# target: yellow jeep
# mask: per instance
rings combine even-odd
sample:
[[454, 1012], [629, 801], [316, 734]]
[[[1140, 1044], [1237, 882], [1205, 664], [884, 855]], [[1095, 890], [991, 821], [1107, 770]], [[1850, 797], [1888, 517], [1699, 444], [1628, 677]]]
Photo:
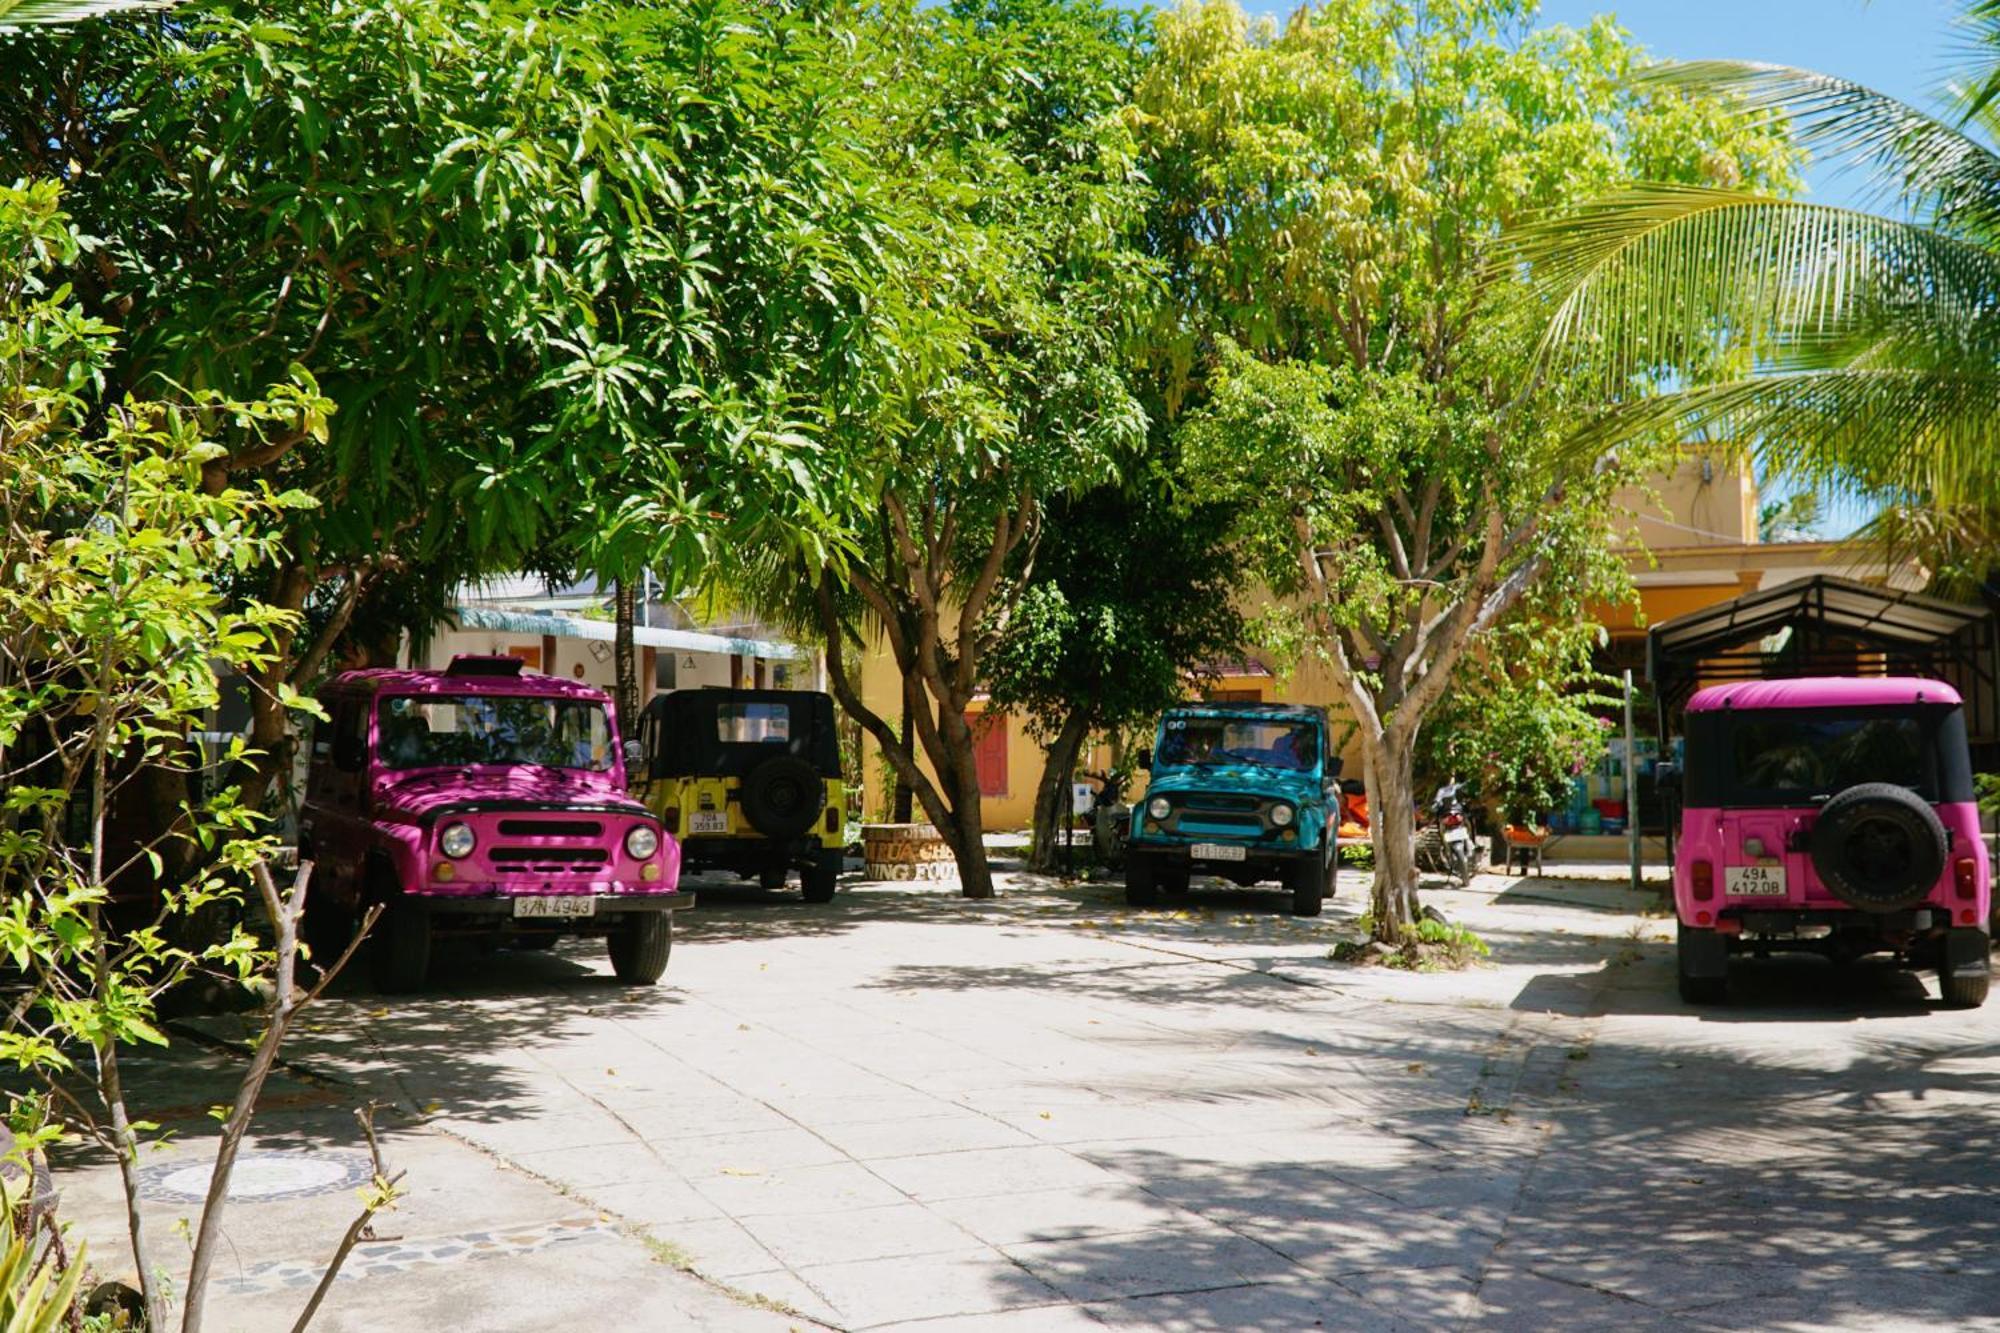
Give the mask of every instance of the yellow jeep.
[[781, 887], [794, 866], [800, 871], [805, 901], [823, 903], [832, 899], [843, 863], [845, 807], [832, 698], [821, 692], [704, 688], [658, 694], [641, 712], [638, 737], [644, 758], [633, 770], [632, 791], [681, 842], [683, 871], [721, 869], [759, 880], [765, 888]]

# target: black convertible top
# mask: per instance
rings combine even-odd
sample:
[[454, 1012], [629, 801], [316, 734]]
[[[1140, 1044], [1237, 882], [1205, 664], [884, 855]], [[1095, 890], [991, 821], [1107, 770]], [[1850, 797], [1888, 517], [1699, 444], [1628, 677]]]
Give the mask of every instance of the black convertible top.
[[[824, 777], [840, 776], [837, 734], [831, 696], [821, 692], [792, 690], [699, 688], [678, 690], [654, 696], [641, 712], [641, 736], [646, 746], [648, 776], [654, 779], [685, 776], [742, 776], [765, 758], [783, 753], [810, 763]], [[718, 713], [724, 706], [740, 707], [753, 704], [781, 704], [789, 706], [789, 737], [783, 741], [724, 742], [718, 724]]]

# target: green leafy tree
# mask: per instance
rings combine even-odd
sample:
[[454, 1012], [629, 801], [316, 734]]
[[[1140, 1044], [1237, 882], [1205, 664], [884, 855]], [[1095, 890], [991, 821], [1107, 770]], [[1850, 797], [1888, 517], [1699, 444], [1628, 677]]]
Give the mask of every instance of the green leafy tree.
[[205, 485], [300, 489], [321, 503], [289, 515], [282, 558], [242, 580], [238, 595], [291, 612], [271, 659], [253, 672], [253, 769], [242, 778], [252, 801], [284, 770], [290, 737], [282, 695], [317, 678], [361, 609], [400, 604], [435, 614], [461, 579], [495, 569], [568, 562], [623, 576], [651, 556], [689, 557], [722, 513], [753, 511], [765, 477], [797, 490], [802, 440], [765, 426], [790, 398], [718, 369], [717, 342], [746, 326], [750, 293], [798, 286], [769, 264], [724, 272], [767, 212], [799, 219], [760, 241], [767, 255], [796, 246], [802, 271], [814, 262], [810, 210], [791, 207], [790, 178], [765, 167], [801, 152], [785, 135], [787, 102], [750, 125], [740, 109], [764, 105], [759, 60], [797, 34], [722, 1], [549, 8], [519, 0], [472, 6], [407, 0], [205, 4], [0, 42], [11, 77], [0, 95], [0, 175], [67, 181], [69, 206], [95, 241], [68, 275], [88, 311], [121, 324], [126, 335], [106, 374], [115, 392], [172, 382], [243, 395], [303, 365], [337, 408], [323, 445], [307, 432], [273, 435], [205, 462]]
[[1047, 754], [1035, 801], [1033, 856], [1039, 869], [1052, 864], [1056, 833], [1068, 811], [1069, 783], [1088, 738], [1144, 725], [1184, 698], [1201, 673], [1242, 650], [1246, 627], [1238, 606], [1246, 580], [1240, 550], [1227, 539], [1234, 516], [1219, 508], [1175, 505], [1162, 478], [1146, 476], [1138, 485], [1107, 487], [1053, 502], [1031, 575], [990, 658], [990, 708], [1024, 712]]
[[[1151, 298], [1148, 276], [1127, 241], [1145, 195], [1118, 112], [1126, 83], [1103, 72], [1135, 59], [1133, 20], [1120, 11], [1079, 0], [1073, 3], [968, 6], [949, 11], [896, 8], [865, 27], [862, 58], [878, 119], [869, 159], [881, 163], [875, 204], [897, 225], [868, 296], [867, 347], [826, 414], [827, 465], [849, 480], [845, 540], [823, 563], [807, 567], [835, 696], [870, 736], [953, 850], [966, 897], [991, 896], [971, 721], [966, 716], [1030, 568], [1047, 498], [1109, 479], [1118, 458], [1138, 453], [1147, 421], [1121, 368], [1131, 314]], [[862, 618], [884, 638], [899, 672], [911, 738], [869, 706], [845, 668], [845, 650]]]
[[1628, 178], [1784, 183], [1790, 150], [1709, 99], [1628, 90], [1637, 55], [1611, 24], [1531, 30], [1528, 0], [1345, 0], [1299, 11], [1282, 26], [1252, 25], [1232, 2], [1190, 3], [1161, 20], [1155, 56], [1135, 95], [1147, 171], [1161, 191], [1151, 238], [1176, 280], [1176, 298], [1158, 340], [1167, 400], [1185, 412], [1179, 430], [1189, 474], [1246, 514], [1241, 537], [1293, 616], [1300, 641], [1324, 660], [1354, 721], [1371, 800], [1376, 871], [1372, 923], [1379, 938], [1398, 943], [1416, 918], [1412, 770], [1419, 734], [1476, 641], [1504, 623], [1532, 588], [1544, 604], [1579, 608], [1624, 578], [1608, 547], [1614, 486], [1647, 460], [1630, 451], [1578, 459], [1562, 449], [1578, 400], [1568, 379], [1529, 377], [1538, 331], [1513, 272], [1494, 263], [1504, 227], [1530, 213], [1562, 209]]
[[1500, 821], [1526, 827], [1567, 805], [1575, 778], [1591, 769], [1605, 754], [1610, 736], [1608, 718], [1620, 702], [1616, 681], [1592, 668], [1592, 650], [1600, 635], [1596, 626], [1558, 623], [1529, 609], [1486, 637], [1461, 667], [1452, 689], [1433, 711], [1419, 739], [1419, 767], [1438, 781], [1462, 778]]
[[1657, 96], [1729, 97], [1791, 132], [1800, 148], [1872, 176], [1881, 213], [1796, 201], [1747, 181], [1691, 182], [1653, 174], [1564, 218], [1547, 220], [1523, 233], [1522, 257], [1533, 264], [1554, 312], [1548, 330], [1548, 363], [1560, 373], [1587, 369], [1614, 410], [1595, 421], [1579, 447], [1596, 447], [1659, 431], [1733, 441], [1767, 473], [1885, 507], [1873, 530], [1895, 556], [1916, 555], [1952, 590], [1976, 586], [2000, 561], [2000, 314], [2000, 155], [1993, 146], [2000, 92], [2000, 4], [1962, 0], [1959, 30], [1963, 69], [1950, 100], [1935, 115], [1840, 77], [1757, 63], [1705, 62], [1649, 70], [1642, 86]]
[[[198, 792], [186, 779], [210, 761], [242, 758], [241, 740], [220, 756], [204, 756], [190, 738], [218, 703], [217, 671], [259, 669], [273, 658], [296, 613], [234, 598], [222, 580], [282, 558], [285, 518], [312, 502], [299, 492], [211, 486], [208, 464], [273, 436], [322, 434], [327, 405], [303, 376], [250, 401], [199, 390], [165, 402], [109, 392], [105, 372], [116, 360], [116, 331], [84, 312], [53, 276], [75, 262], [81, 246], [50, 182], [0, 190], [0, 703], [0, 949], [19, 985], [0, 1024], [0, 1061], [43, 1092], [32, 1098], [13, 1080], [8, 1119], [34, 1149], [68, 1131], [85, 1133], [117, 1160], [127, 1194], [129, 1235], [151, 1328], [166, 1328], [166, 1294], [145, 1250], [137, 1175], [147, 1125], [128, 1114], [122, 1059], [127, 1046], [166, 1044], [155, 1011], [161, 994], [201, 972], [241, 983], [265, 974], [277, 982], [256, 1060], [226, 1124], [185, 1292], [184, 1330], [197, 1329], [233, 1159], [298, 999], [292, 986], [295, 932], [307, 880], [302, 874], [282, 902], [263, 866], [274, 842], [232, 786]], [[238, 915], [249, 883], [262, 889], [270, 935], [187, 929], [196, 918]], [[164, 830], [152, 816], [160, 772], [181, 779], [181, 797]], [[170, 869], [191, 848], [203, 853], [192, 866]]]

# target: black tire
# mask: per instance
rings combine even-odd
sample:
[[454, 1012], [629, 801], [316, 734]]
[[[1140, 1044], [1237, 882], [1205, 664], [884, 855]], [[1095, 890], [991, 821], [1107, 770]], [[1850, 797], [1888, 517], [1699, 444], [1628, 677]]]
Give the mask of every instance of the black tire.
[[654, 985], [668, 965], [672, 943], [672, 914], [668, 912], [628, 913], [607, 938], [609, 956], [617, 979], [628, 985]]
[[758, 880], [760, 887], [766, 890], [777, 890], [785, 887], [788, 877], [788, 867], [782, 864], [773, 866], [766, 866], [759, 871]]
[[1159, 888], [1155, 867], [1147, 857], [1128, 855], [1125, 871], [1126, 901], [1129, 906], [1143, 908], [1156, 906], [1159, 901]]
[[1300, 860], [1285, 865], [1283, 883], [1291, 894], [1291, 914], [1300, 917], [1315, 917], [1321, 914], [1326, 885], [1324, 862]]
[[1938, 967], [1941, 999], [1946, 1007], [1961, 1009], [1979, 1008], [1987, 1000], [1991, 977], [1991, 936], [1977, 928], [1957, 928], [1948, 931]]
[[1912, 907], [1926, 899], [1943, 871], [1947, 856], [1947, 835], [1935, 811], [1915, 793], [1894, 783], [1863, 783], [1839, 792], [1822, 806], [1809, 837], [1812, 865], [1826, 887], [1838, 898], [1861, 911], [1886, 912]]
[[1682, 925], [1678, 928], [1676, 957], [1678, 992], [1683, 1002], [1693, 1005], [1706, 1005], [1720, 1003], [1726, 998], [1727, 976], [1692, 975], [1688, 968], [1690, 954], [1689, 927]]
[[765, 837], [783, 840], [795, 839], [813, 827], [825, 805], [825, 786], [817, 770], [804, 760], [790, 755], [775, 755], [754, 766], [741, 782], [740, 801], [746, 819]]
[[427, 980], [432, 950], [431, 916], [413, 907], [406, 895], [398, 890], [388, 897], [385, 909], [373, 928], [369, 945], [372, 978], [377, 990], [389, 994], [408, 994], [423, 990]]
[[839, 876], [844, 868], [844, 852], [840, 849], [821, 849], [813, 865], [802, 874], [803, 899], [808, 903], [821, 904], [832, 901], [837, 891]]
[[1192, 875], [1190, 870], [1184, 867], [1157, 870], [1155, 880], [1158, 890], [1162, 897], [1169, 899], [1185, 898], [1190, 892]]
[[1470, 847], [1453, 844], [1448, 842], [1446, 846], [1446, 857], [1450, 875], [1460, 887], [1467, 887], [1471, 882], [1474, 874]]
[[321, 973], [330, 969], [351, 941], [357, 924], [354, 916], [346, 907], [328, 895], [316, 893], [309, 885], [304, 906], [304, 919], [300, 926], [300, 939], [309, 953], [311, 965]]
[[1990, 986], [1990, 969], [1975, 976], [1952, 975], [1947, 973], [1940, 973], [1940, 994], [1946, 1007], [1958, 1009], [1981, 1008], [1987, 999]]

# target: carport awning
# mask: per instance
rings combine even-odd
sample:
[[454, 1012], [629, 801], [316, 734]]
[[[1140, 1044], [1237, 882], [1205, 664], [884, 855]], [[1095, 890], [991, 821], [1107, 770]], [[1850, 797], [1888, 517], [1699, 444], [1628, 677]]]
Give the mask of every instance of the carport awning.
[[[461, 606], [454, 609], [453, 617], [461, 629], [481, 629], [524, 636], [551, 636], [611, 642], [615, 636], [614, 622], [535, 613], [505, 611], [487, 607]], [[798, 648], [790, 644], [681, 630], [634, 626], [633, 637], [637, 645], [681, 652], [698, 652], [756, 657], [768, 660], [794, 660], [803, 657]]]
[[[1648, 635], [1648, 674], [1661, 705], [1663, 726], [1667, 712], [1682, 705], [1698, 683], [1820, 674], [1850, 674], [1856, 648], [1882, 653], [1890, 670], [1948, 678], [1966, 694], [1975, 680], [1990, 694], [1995, 635], [1990, 610], [1893, 588], [1872, 586], [1829, 575], [1819, 575], [1753, 593], [1659, 624]], [[1791, 633], [1776, 652], [1763, 652], [1758, 644], [1788, 629]]]

